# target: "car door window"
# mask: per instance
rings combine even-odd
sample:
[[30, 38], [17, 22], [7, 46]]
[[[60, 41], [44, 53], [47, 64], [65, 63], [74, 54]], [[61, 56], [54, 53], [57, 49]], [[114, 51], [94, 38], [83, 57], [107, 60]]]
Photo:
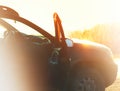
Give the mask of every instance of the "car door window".
[[26, 38], [30, 40], [35, 42], [36, 41], [38, 43], [44, 44], [45, 43], [50, 43], [50, 40], [43, 35], [38, 32], [32, 28], [20, 22], [7, 19], [4, 19], [4, 21], [5, 21], [15, 28], [15, 29], [9, 31], [9, 28], [4, 27], [6, 26], [0, 25], [0, 38], [6, 37], [5, 36], [5, 31], [8, 32], [12, 31], [13, 35], [16, 34], [13, 32], [17, 32], [16, 31], [24, 35], [25, 37], [26, 35]]

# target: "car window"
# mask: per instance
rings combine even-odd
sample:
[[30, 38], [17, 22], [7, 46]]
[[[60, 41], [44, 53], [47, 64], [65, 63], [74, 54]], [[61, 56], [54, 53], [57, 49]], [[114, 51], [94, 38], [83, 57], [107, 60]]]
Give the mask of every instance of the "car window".
[[[18, 31], [26, 35], [38, 36], [39, 37], [43, 39], [47, 39], [50, 43], [50, 40], [49, 40], [43, 35], [37, 31], [30, 27], [26, 25], [25, 24], [18, 21], [16, 21], [8, 19], [4, 19], [4, 21], [8, 23], [12, 26]], [[6, 27], [2, 26], [2, 24], [0, 24], [0, 38], [3, 38], [4, 36], [5, 31], [8, 30]], [[14, 30], [13, 29], [13, 31], [14, 31]]]
[[20, 32], [28, 35], [42, 35], [40, 33], [28, 26], [20, 22], [8, 19], [4, 19], [4, 20], [14, 27]]

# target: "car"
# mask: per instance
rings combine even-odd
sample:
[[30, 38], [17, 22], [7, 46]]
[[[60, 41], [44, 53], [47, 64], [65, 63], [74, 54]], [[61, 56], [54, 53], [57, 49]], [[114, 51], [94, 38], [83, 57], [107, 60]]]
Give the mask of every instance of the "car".
[[[22, 17], [14, 10], [8, 7], [4, 6], [0, 6], [0, 21], [1, 31], [5, 30], [0, 40], [1, 48], [4, 52], [5, 56], [4, 58], [10, 61], [12, 64], [13, 60], [17, 62], [22, 65], [21, 69], [24, 70], [28, 69], [29, 71], [27, 76], [23, 81], [24, 83], [26, 78], [28, 78], [33, 81], [31, 81], [32, 85], [29, 86], [34, 86], [35, 84], [36, 88], [44, 87], [42, 91], [46, 89], [48, 90], [46, 91], [105, 91], [105, 88], [109, 86], [115, 81], [117, 73], [117, 66], [114, 62], [113, 55], [110, 49], [104, 45], [93, 42], [81, 40], [72, 39], [66, 38], [64, 32], [61, 21], [57, 13], [54, 13], [53, 17], [54, 21], [55, 31], [55, 36], [52, 35], [40, 27], [28, 20]], [[26, 80], [29, 84], [30, 81]], [[34, 32], [29, 32], [33, 30]], [[39, 90], [35, 90], [33, 91], [37, 91]]]

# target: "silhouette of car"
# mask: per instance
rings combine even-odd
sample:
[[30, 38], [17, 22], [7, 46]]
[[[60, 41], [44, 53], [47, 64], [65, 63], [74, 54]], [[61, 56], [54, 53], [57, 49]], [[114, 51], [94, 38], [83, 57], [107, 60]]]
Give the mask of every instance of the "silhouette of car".
[[[61, 22], [61, 21], [57, 13], [54, 13], [53, 17], [54, 19], [55, 32], [55, 36], [52, 35], [33, 23], [23, 18], [14, 10], [8, 7], [4, 6], [0, 6], [0, 24], [4, 29], [5, 31], [0, 41], [4, 48], [3, 49], [7, 50], [6, 55], [8, 54], [14, 56], [15, 56], [15, 60], [21, 60], [24, 58], [29, 61], [26, 62], [27, 65], [30, 61], [32, 63], [30, 64], [35, 66], [30, 66], [31, 68], [35, 69], [33, 73], [31, 71], [31, 75], [33, 74], [37, 74], [36, 79], [38, 80], [41, 76], [44, 77], [44, 84], [51, 88], [47, 91], [101, 91], [105, 91], [105, 88], [109, 86], [115, 81], [117, 73], [117, 66], [114, 62], [112, 53], [110, 49], [104, 45], [92, 42], [80, 40], [78, 41], [66, 38], [64, 34], [63, 28]], [[38, 32], [29, 32], [33, 30]]]

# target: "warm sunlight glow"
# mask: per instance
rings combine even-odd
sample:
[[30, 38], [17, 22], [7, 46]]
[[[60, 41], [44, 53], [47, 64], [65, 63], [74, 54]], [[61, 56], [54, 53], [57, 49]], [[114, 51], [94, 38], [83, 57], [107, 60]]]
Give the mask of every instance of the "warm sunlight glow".
[[[77, 43], [81, 43], [85, 46], [83, 47], [89, 47], [89, 45], [92, 45], [101, 46], [101, 44], [96, 43], [89, 40], [81, 40], [73, 38], [72, 39], [73, 41]], [[103, 46], [103, 45], [102, 44], [102, 46]]]
[[120, 58], [115, 58], [115, 60], [114, 60], [117, 65], [118, 65], [118, 69], [117, 78], [120, 78]]
[[75, 41], [73, 42], [81, 43], [81, 42], [87, 45], [88, 44], [94, 43], [88, 40], [82, 40], [73, 38], [72, 40]]
[[101, 24], [115, 22], [120, 22], [120, 4], [119, 6], [120, 1], [118, 0], [29, 0], [31, 1], [23, 0], [18, 1], [12, 0], [13, 1], [5, 0], [0, 0], [0, 4], [2, 5], [6, 5], [11, 7], [18, 11], [20, 15], [29, 19], [38, 24], [43, 28], [49, 31], [52, 30], [54, 30], [53, 25], [53, 21], [52, 16], [54, 12], [57, 12], [60, 16], [62, 20], [63, 24], [65, 30], [69, 32], [69, 31], [74, 30], [82, 30], [86, 29], [91, 28], [95, 25], [97, 24]]

